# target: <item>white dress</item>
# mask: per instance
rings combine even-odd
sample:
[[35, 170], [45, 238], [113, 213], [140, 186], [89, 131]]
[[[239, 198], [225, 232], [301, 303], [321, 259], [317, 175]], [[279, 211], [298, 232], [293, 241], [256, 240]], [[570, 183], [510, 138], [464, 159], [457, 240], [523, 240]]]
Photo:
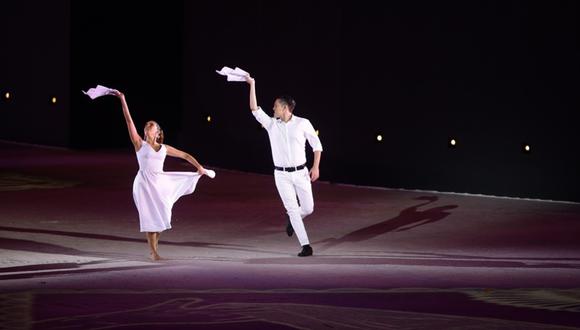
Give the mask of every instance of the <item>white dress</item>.
[[155, 151], [151, 145], [142, 140], [141, 148], [136, 152], [139, 165], [139, 171], [135, 178], [133, 186], [133, 197], [139, 214], [140, 226], [140, 232], [160, 232], [171, 228], [171, 218], [173, 205], [181, 196], [193, 193], [201, 176], [196, 172], [163, 172], [163, 166], [167, 153], [166, 145], [161, 145], [160, 151]]

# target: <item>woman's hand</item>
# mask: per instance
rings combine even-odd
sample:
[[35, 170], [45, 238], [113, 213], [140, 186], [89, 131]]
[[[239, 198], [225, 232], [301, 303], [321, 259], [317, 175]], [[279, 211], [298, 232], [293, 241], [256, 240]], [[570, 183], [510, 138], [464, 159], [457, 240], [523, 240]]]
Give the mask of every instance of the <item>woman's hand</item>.
[[200, 175], [207, 175], [206, 171], [203, 167], [203, 166], [200, 165], [198, 168], [198, 172], [196, 172]]
[[112, 93], [114, 93], [114, 95], [121, 99], [124, 98], [124, 94], [121, 92], [117, 90], [116, 90]]

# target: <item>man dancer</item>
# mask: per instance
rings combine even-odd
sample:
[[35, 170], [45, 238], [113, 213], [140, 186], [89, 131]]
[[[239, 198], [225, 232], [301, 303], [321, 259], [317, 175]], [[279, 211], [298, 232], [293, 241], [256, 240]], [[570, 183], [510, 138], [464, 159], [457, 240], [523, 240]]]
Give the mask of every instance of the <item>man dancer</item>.
[[[289, 219], [286, 229], [287, 235], [291, 236], [295, 231], [302, 248], [299, 257], [311, 256], [313, 252], [302, 220], [313, 212], [314, 205], [311, 182], [316, 181], [319, 177], [319, 165], [321, 157], [322, 145], [312, 125], [308, 119], [299, 117], [293, 114], [296, 103], [291, 97], [283, 96], [276, 98], [274, 104], [274, 117], [269, 117], [257, 104], [255, 80], [248, 75], [246, 80], [250, 86], [250, 108], [255, 118], [268, 131], [274, 165], [274, 173], [276, 186], [285, 208]], [[305, 143], [307, 139], [314, 153], [313, 165], [309, 173], [306, 166]]]

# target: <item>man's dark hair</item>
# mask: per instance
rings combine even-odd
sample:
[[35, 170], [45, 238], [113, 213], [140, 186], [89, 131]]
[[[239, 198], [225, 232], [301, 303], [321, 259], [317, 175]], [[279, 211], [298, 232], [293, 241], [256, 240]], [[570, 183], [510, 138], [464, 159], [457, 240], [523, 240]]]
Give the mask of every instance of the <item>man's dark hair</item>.
[[296, 105], [296, 104], [295, 100], [291, 97], [287, 95], [284, 95], [277, 97], [277, 101], [278, 99], [280, 103], [285, 104], [287, 105], [291, 113], [294, 109]]

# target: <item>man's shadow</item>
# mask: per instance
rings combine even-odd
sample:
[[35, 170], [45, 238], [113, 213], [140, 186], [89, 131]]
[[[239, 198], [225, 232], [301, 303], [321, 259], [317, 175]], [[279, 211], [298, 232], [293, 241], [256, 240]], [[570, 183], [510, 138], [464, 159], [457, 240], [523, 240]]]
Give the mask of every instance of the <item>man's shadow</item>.
[[327, 242], [323, 249], [326, 249], [347, 242], [358, 242], [365, 241], [389, 232], [397, 232], [409, 230], [423, 225], [441, 220], [451, 214], [449, 210], [459, 207], [456, 205], [450, 205], [435, 207], [420, 212], [418, 208], [437, 201], [439, 197], [433, 196], [422, 196], [414, 199], [426, 201], [403, 210], [395, 217], [357, 230], [347, 234], [338, 239], [332, 238], [321, 241], [320, 243]]

